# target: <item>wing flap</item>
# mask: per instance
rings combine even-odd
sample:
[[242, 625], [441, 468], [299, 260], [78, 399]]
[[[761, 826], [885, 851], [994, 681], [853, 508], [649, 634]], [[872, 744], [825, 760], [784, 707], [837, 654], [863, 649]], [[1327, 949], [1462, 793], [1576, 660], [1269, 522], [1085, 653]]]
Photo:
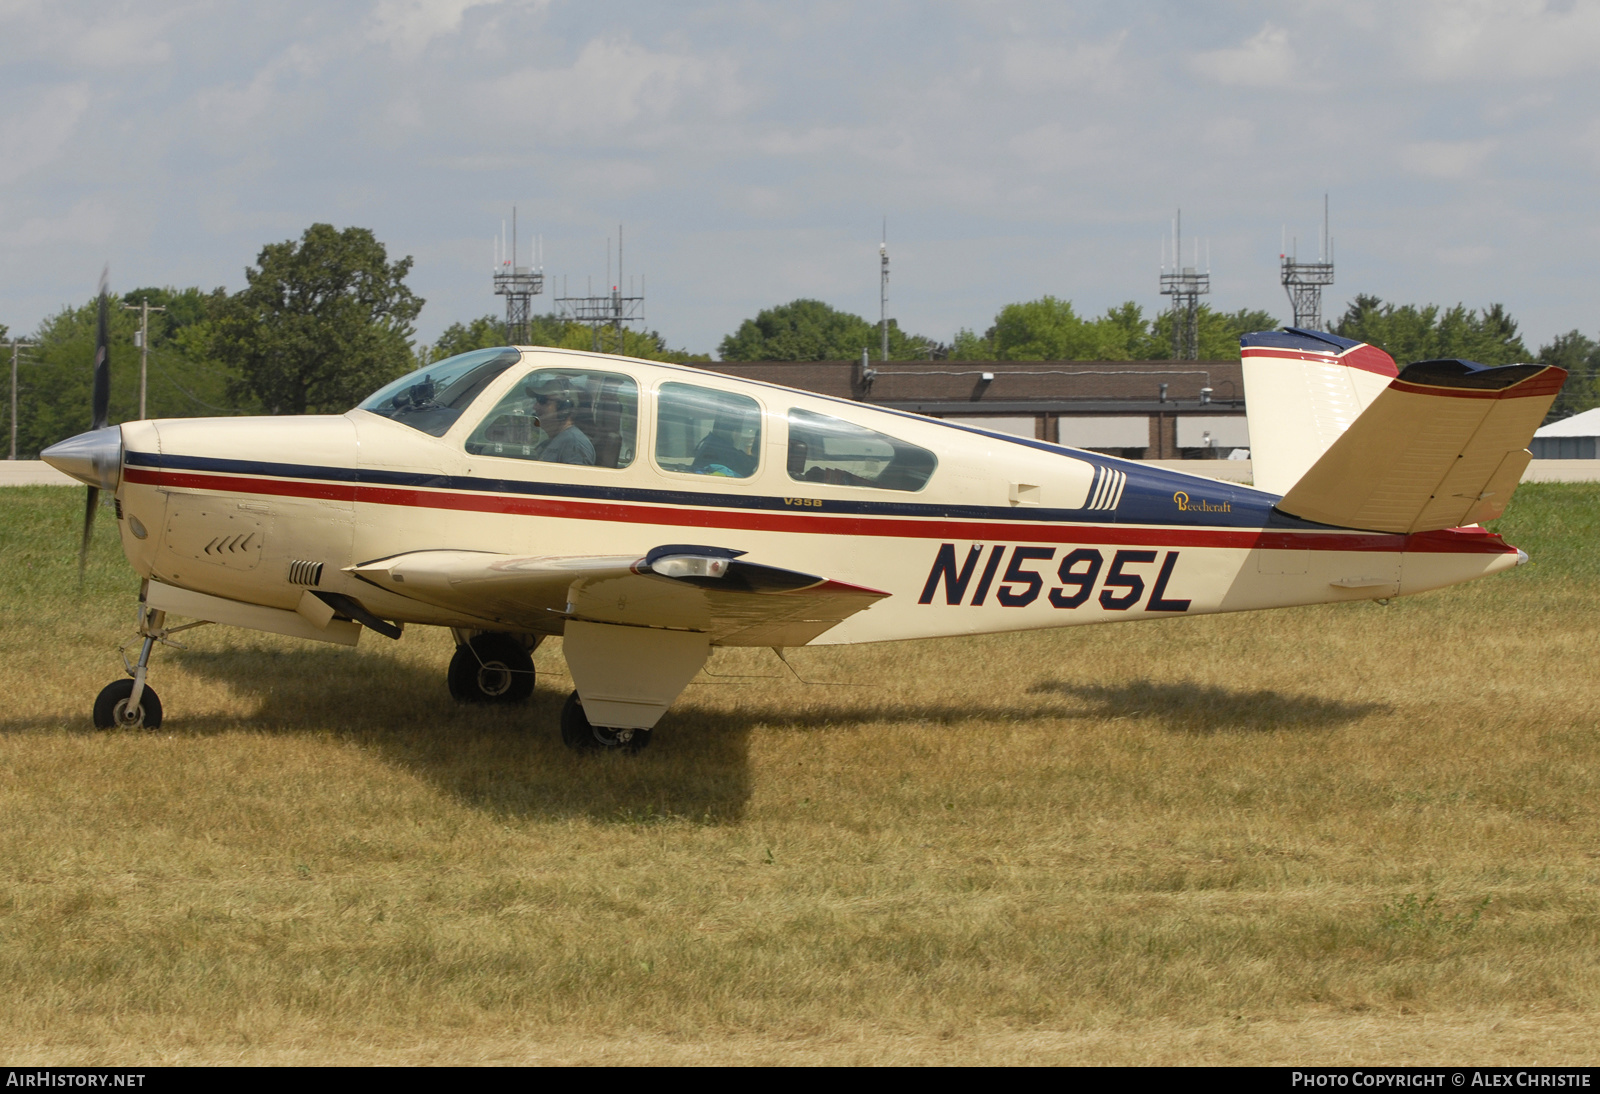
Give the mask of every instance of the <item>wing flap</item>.
[[666, 545], [643, 556], [511, 556], [484, 552], [440, 550], [415, 552], [352, 567], [358, 576], [390, 591], [434, 605], [498, 620], [513, 628], [550, 631], [553, 616], [590, 622], [677, 629], [706, 633], [713, 643], [733, 645], [801, 645], [884, 597], [886, 593], [791, 570], [741, 560], [742, 552], [689, 545]]
[[1465, 361], [1438, 361], [1411, 365], [1387, 387], [1277, 504], [1284, 513], [1326, 524], [1384, 532], [1408, 533], [1455, 527], [1500, 515], [1530, 458], [1525, 449], [1565, 379], [1566, 371], [1551, 366], [1517, 365], [1490, 368]]

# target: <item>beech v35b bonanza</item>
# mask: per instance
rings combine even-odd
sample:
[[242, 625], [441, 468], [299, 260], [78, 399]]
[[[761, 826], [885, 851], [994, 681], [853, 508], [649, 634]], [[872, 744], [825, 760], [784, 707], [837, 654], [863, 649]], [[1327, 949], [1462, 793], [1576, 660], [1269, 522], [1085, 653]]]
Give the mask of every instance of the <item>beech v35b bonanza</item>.
[[638, 749], [716, 646], [786, 647], [996, 632], [1409, 595], [1511, 568], [1527, 556], [1478, 525], [1502, 513], [1530, 458], [1525, 448], [1566, 376], [1556, 367], [1427, 360], [1400, 371], [1383, 351], [1328, 334], [1291, 328], [1241, 339], [1256, 487], [1242, 486], [1037, 441], [684, 367], [546, 348], [489, 348], [437, 362], [387, 385], [345, 415], [139, 421], [107, 426], [105, 353], [97, 364], [93, 430], [45, 450], [44, 460], [90, 485], [85, 544], [99, 489], [113, 491], [123, 552], [141, 578], [138, 660], [95, 701], [96, 726], [156, 727], [163, 713], [146, 675], [152, 648], [177, 630], [169, 615], [354, 646], [365, 629], [398, 639], [406, 625], [450, 627], [458, 644], [447, 674], [458, 701], [521, 702], [535, 686], [531, 649], [559, 634], [575, 687], [561, 715], [562, 739], [575, 748]]

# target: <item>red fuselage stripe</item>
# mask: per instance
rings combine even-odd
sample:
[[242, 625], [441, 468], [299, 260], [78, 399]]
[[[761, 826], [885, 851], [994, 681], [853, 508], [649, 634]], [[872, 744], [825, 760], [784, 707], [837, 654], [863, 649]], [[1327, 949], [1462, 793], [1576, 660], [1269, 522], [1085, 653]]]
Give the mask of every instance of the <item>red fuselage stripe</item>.
[[1442, 531], [1409, 535], [1365, 532], [1288, 532], [1227, 528], [1087, 525], [1056, 523], [848, 516], [608, 502], [472, 492], [442, 491], [284, 479], [152, 470], [125, 466], [124, 481], [160, 486], [419, 508], [680, 527], [696, 527], [832, 535], [975, 541], [1265, 549], [1382, 552], [1415, 551], [1430, 553], [1500, 554], [1513, 552], [1497, 535], [1473, 531]]

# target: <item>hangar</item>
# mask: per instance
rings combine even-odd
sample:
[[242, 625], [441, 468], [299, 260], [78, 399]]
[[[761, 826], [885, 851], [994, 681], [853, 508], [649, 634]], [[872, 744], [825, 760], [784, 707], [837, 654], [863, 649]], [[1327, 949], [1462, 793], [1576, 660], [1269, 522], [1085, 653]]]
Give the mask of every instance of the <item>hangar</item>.
[[1590, 460], [1600, 458], [1600, 420], [1600, 408], [1595, 408], [1542, 427], [1535, 432], [1530, 448], [1534, 459]]

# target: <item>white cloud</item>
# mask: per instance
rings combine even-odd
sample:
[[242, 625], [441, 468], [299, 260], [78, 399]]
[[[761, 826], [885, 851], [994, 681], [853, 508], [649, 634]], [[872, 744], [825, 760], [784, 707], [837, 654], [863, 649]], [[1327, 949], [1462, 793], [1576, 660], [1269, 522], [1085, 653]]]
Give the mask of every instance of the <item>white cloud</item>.
[[80, 82], [47, 88], [35, 95], [31, 104], [11, 107], [0, 116], [0, 148], [5, 151], [0, 157], [0, 182], [12, 182], [55, 161], [74, 135], [91, 99], [89, 84]]
[[588, 42], [568, 68], [526, 68], [495, 82], [492, 102], [525, 104], [530, 112], [537, 111], [536, 128], [547, 137], [576, 138], [580, 143], [609, 144], [640, 121], [660, 121], [671, 115], [688, 93], [704, 90], [710, 93], [702, 103], [712, 113], [724, 113], [737, 106], [742, 97], [728, 79], [714, 75], [710, 62], [687, 54], [651, 51], [623, 38], [597, 38]]
[[1398, 35], [1411, 66], [1425, 77], [1437, 81], [1501, 82], [1506, 78], [1544, 80], [1600, 68], [1600, 5], [1584, 2], [1560, 6], [1541, 0], [1436, 0], [1409, 12], [1410, 32]]
[[1041, 172], [1052, 174], [1079, 172], [1089, 168], [1104, 167], [1119, 161], [1121, 135], [1113, 126], [1095, 125], [1070, 129], [1057, 122], [1050, 122], [1012, 138], [1009, 143], [1012, 153], [1020, 160]]
[[0, 240], [7, 248], [21, 250], [84, 245], [102, 245], [113, 238], [117, 221], [114, 210], [102, 199], [92, 198], [78, 201], [70, 209], [56, 216], [36, 216], [23, 219], [14, 230], [5, 234]]
[[1495, 141], [1485, 139], [1464, 141], [1426, 141], [1414, 142], [1402, 148], [1399, 153], [1400, 164], [1408, 173], [1440, 179], [1460, 179], [1478, 174], [1495, 146]]
[[57, 4], [46, 5], [33, 0], [17, 0], [0, 4], [0, 25], [6, 25], [5, 40], [11, 58], [22, 56], [102, 69], [148, 66], [166, 63], [171, 59], [171, 46], [161, 35], [184, 14], [177, 10], [156, 11], [122, 5], [123, 10], [101, 5], [82, 16]]
[[370, 14], [368, 35], [371, 39], [389, 47], [397, 54], [406, 58], [415, 58], [436, 38], [459, 31], [466, 12], [473, 8], [496, 5], [501, 0], [379, 0]]
[[1122, 31], [1098, 42], [1073, 45], [1058, 45], [1046, 41], [1030, 40], [1008, 42], [1001, 55], [1001, 73], [1011, 86], [1024, 91], [1036, 91], [1061, 87], [1086, 88], [1101, 91], [1113, 90], [1122, 85], [1128, 61], [1123, 55], [1123, 47], [1128, 32]]
[[1267, 87], [1288, 86], [1297, 81], [1296, 57], [1290, 44], [1288, 30], [1268, 24], [1238, 47], [1203, 52], [1191, 57], [1190, 66], [1196, 73], [1217, 83], [1234, 86]]

